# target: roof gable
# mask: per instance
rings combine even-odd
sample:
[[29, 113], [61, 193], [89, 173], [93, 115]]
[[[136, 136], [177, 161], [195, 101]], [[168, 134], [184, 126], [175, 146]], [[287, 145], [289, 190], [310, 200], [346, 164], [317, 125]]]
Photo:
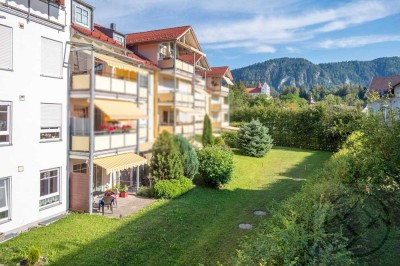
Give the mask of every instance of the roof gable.
[[127, 45], [133, 45], [145, 43], [155, 42], [159, 42], [173, 40], [177, 40], [181, 37], [187, 32], [191, 29], [191, 26], [181, 26], [179, 27], [169, 28], [142, 32], [127, 34], [126, 37], [126, 41]]

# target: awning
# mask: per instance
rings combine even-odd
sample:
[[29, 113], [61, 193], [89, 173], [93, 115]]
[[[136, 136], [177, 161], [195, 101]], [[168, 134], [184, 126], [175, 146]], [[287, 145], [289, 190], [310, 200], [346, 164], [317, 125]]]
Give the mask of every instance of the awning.
[[191, 114], [193, 115], [202, 114], [202, 112], [198, 110], [192, 109], [194, 108], [184, 107], [176, 107], [177, 110], [184, 113]]
[[140, 166], [147, 164], [147, 159], [133, 153], [127, 153], [125, 154], [115, 155], [106, 157], [98, 158], [93, 160], [93, 163], [105, 169], [107, 175], [111, 173], [120, 172], [118, 171], [124, 170], [135, 167]]
[[232, 81], [228, 78], [224, 76], [225, 77], [223, 77], [227, 84], [230, 85], [234, 85]]
[[138, 68], [134, 67], [135, 66], [128, 64], [130, 63], [123, 62], [123, 61], [113, 57], [99, 53], [96, 52], [95, 54], [95, 58], [99, 59], [102, 61], [106, 62], [109, 66], [121, 69], [138, 72], [139, 71]]
[[139, 110], [135, 103], [125, 101], [107, 100], [99, 99], [95, 99], [94, 104], [106, 114], [110, 117], [110, 120], [135, 120], [145, 118], [147, 118], [146, 114]]

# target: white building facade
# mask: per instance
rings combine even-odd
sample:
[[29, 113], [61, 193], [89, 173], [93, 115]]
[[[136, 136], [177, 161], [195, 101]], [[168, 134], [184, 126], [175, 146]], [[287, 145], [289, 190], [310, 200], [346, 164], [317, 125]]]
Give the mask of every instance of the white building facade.
[[7, 233], [17, 232], [37, 223], [67, 213], [67, 183], [68, 179], [67, 162], [67, 144], [68, 140], [67, 125], [67, 108], [68, 102], [67, 85], [68, 75], [65, 63], [68, 56], [69, 24], [70, 2], [61, 0], [56, 1], [24, 0], [0, 0], [0, 232]]

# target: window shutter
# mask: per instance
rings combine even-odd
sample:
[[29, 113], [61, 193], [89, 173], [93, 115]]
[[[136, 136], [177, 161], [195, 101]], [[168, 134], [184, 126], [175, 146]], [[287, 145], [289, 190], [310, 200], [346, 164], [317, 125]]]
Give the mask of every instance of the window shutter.
[[0, 26], [0, 69], [4, 69], [11, 70], [13, 66], [12, 65], [12, 58], [13, 60], [12, 53], [12, 28], [1, 25]]
[[41, 74], [44, 76], [62, 78], [63, 54], [63, 46], [61, 42], [56, 41], [52, 40], [42, 37], [41, 65]]
[[61, 129], [62, 121], [62, 105], [60, 104], [54, 104], [42, 103], [41, 106], [41, 128], [55, 128], [60, 127]]

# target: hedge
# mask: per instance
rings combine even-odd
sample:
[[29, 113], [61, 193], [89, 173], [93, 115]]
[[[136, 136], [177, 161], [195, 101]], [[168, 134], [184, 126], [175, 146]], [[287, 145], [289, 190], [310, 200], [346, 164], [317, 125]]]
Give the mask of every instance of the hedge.
[[187, 192], [193, 188], [193, 184], [191, 180], [185, 177], [182, 177], [178, 179], [162, 180], [157, 181], [155, 185], [154, 186], [154, 196], [157, 198], [162, 198], [169, 199], [178, 197]]

